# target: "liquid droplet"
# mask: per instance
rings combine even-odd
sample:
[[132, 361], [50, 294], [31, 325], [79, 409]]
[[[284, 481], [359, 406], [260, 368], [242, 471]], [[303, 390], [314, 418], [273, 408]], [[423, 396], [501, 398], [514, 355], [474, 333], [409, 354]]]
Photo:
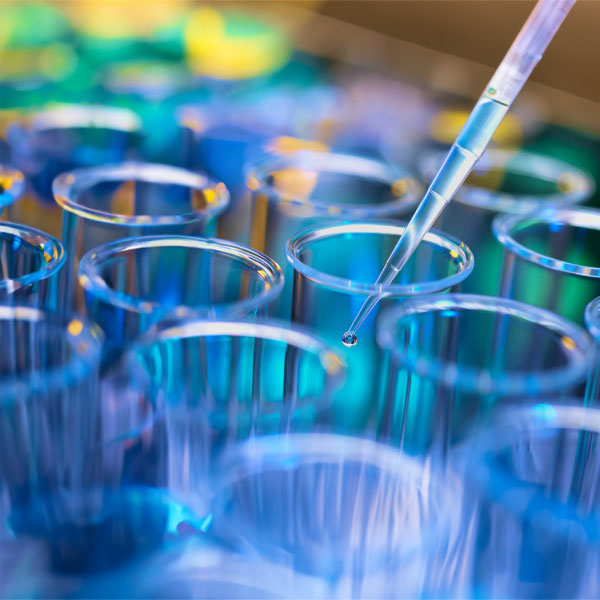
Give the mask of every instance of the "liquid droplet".
[[342, 338], [342, 342], [345, 346], [350, 348], [355, 346], [357, 342], [357, 337], [355, 333], [350, 331], [348, 331], [343, 334]]

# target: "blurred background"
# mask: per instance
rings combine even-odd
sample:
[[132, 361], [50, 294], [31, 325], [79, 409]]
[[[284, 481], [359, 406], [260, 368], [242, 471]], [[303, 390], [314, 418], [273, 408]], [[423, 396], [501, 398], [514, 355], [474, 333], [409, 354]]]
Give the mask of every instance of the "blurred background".
[[[165, 146], [177, 105], [210, 107], [212, 127], [217, 120], [256, 130], [256, 134], [279, 133], [320, 139], [341, 149], [360, 144], [363, 150], [415, 156], [417, 145], [432, 142], [446, 144], [453, 139], [474, 101], [535, 2], [506, 0], [481, 2], [447, 0], [382, 2], [309, 0], [282, 2], [237, 2], [203, 3], [180, 0], [121, 1], [111, 0], [76, 0], [61, 2], [3, 1], [0, 7], [0, 133], [6, 139], [6, 126], [55, 104], [84, 103], [113, 104], [134, 109], [151, 129], [160, 124], [153, 143]], [[574, 162], [589, 170], [597, 169], [600, 85], [593, 75], [599, 42], [593, 30], [600, 13], [599, 3], [581, 2], [575, 6], [496, 138], [496, 144], [530, 147]]]

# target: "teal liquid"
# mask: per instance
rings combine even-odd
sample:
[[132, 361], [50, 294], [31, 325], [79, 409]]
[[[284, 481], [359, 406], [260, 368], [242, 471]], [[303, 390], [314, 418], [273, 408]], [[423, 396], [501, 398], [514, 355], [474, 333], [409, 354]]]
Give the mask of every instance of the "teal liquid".
[[381, 298], [386, 286], [392, 283], [398, 274], [464, 181], [485, 150], [493, 134], [508, 110], [509, 106], [484, 95], [477, 103], [467, 121], [450, 150], [444, 162], [408, 224], [406, 229], [388, 259], [376, 282], [378, 293], [369, 296], [362, 305], [349, 329], [342, 335], [342, 343], [347, 347], [353, 347], [358, 342], [356, 332], [364, 320]]

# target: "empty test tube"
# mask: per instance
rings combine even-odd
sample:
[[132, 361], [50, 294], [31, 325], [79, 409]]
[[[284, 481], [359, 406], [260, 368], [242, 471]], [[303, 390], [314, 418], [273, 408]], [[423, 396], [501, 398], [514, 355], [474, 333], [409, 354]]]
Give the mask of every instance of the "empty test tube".
[[522, 215], [503, 215], [496, 217], [493, 223], [494, 234], [504, 249], [499, 295], [515, 299], [548, 309], [582, 325], [587, 303], [600, 294], [600, 211], [590, 208], [557, 206]]
[[122, 238], [150, 235], [198, 235], [209, 236], [216, 231], [216, 220], [228, 205], [229, 195], [224, 185], [187, 170], [165, 165], [146, 163], [128, 162], [78, 170], [60, 175], [54, 180], [53, 188], [56, 201], [63, 210], [62, 239], [68, 258], [65, 270], [64, 299], [70, 299], [73, 289], [73, 278], [81, 256], [95, 246]]
[[540, 397], [556, 403], [576, 392], [584, 382], [594, 357], [592, 340], [584, 329], [546, 310], [508, 299], [466, 294], [446, 294], [410, 299], [388, 311], [377, 324], [377, 339], [387, 361], [384, 389], [378, 409], [377, 436], [399, 445], [408, 453], [444, 463], [449, 459], [454, 461], [453, 467], [462, 466], [461, 458], [473, 430], [488, 419], [490, 414], [506, 405], [535, 403]]
[[342, 382], [345, 374], [345, 365], [338, 354], [308, 331], [269, 321], [204, 321], [197, 318], [161, 323], [139, 339], [122, 360], [126, 369], [144, 372], [149, 385], [145, 393], [152, 403], [154, 417], [136, 449], [130, 444], [121, 447], [145, 470], [144, 462], [150, 461], [156, 482], [167, 487], [179, 499], [193, 507], [198, 515], [205, 516], [213, 471], [219, 456], [234, 443], [251, 437], [291, 431], [310, 431], [329, 408], [332, 394]]
[[247, 181], [252, 197], [250, 245], [266, 253], [283, 266], [288, 281], [274, 315], [289, 320], [291, 305], [292, 272], [285, 260], [285, 245], [289, 239], [307, 226], [331, 220], [358, 220], [382, 218], [396, 218], [407, 216], [414, 208], [419, 192], [419, 185], [410, 173], [397, 165], [381, 160], [355, 155], [329, 152], [324, 145], [321, 150], [280, 151], [268, 153], [249, 167]]
[[502, 411], [489, 426], [480, 430], [471, 446], [468, 468], [465, 472], [465, 485], [470, 494], [469, 514], [476, 515], [476, 524], [470, 539], [474, 555], [472, 594], [490, 597], [551, 598], [589, 598], [598, 596], [600, 537], [600, 525], [597, 496], [599, 473], [597, 447], [600, 428], [600, 414], [597, 409], [583, 408], [583, 398], [555, 405], [542, 400], [533, 406]]
[[250, 248], [223, 240], [185, 236], [147, 236], [116, 241], [94, 248], [83, 257], [79, 266], [79, 283], [85, 292], [87, 312], [91, 319], [101, 326], [106, 336], [105, 359], [111, 361], [141, 334], [157, 322], [166, 318], [190, 318], [221, 319], [266, 316], [270, 305], [279, 295], [283, 286], [283, 277], [279, 266], [267, 256]]
[[[359, 304], [376, 290], [372, 283], [385, 257], [404, 230], [406, 224], [399, 222], [362, 220], [357, 222], [325, 223], [307, 228], [290, 239], [286, 247], [287, 257], [294, 270], [292, 320], [318, 330], [330, 344], [335, 345], [339, 339], [339, 329], [353, 314]], [[469, 248], [457, 240], [433, 229], [428, 234], [395, 283], [388, 290], [388, 296], [382, 302], [382, 309], [401, 302], [411, 297], [448, 291], [457, 291], [473, 269], [474, 260]], [[375, 323], [380, 310], [375, 310], [362, 326], [370, 333], [360, 345], [353, 349], [339, 348], [349, 366], [345, 386], [335, 395], [334, 418], [338, 427], [364, 432], [373, 425], [374, 411], [381, 393], [384, 378], [382, 356], [375, 342]]]
[[8, 130], [8, 138], [14, 162], [27, 178], [28, 184], [27, 194], [9, 212], [9, 219], [42, 229], [56, 236], [60, 235], [61, 212], [54, 202], [51, 182], [60, 174], [77, 168], [112, 163], [140, 158], [142, 139], [141, 122], [136, 114], [125, 108], [97, 105], [78, 104], [58, 106], [42, 111], [11, 125]]
[[373, 598], [378, 597], [407, 598], [420, 596], [427, 588], [430, 570], [434, 570], [443, 555], [459, 484], [454, 477], [443, 477], [423, 464], [392, 448], [369, 440], [322, 433], [258, 437], [233, 449], [222, 459], [212, 501], [212, 531], [236, 547], [252, 549], [268, 560], [291, 567], [302, 574], [322, 578], [331, 587], [327, 597]]

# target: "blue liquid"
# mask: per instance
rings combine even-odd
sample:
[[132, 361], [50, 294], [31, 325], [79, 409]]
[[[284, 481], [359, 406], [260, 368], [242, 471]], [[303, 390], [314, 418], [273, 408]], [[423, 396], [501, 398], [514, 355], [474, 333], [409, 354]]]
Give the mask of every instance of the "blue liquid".
[[477, 161], [482, 155], [493, 134], [508, 110], [509, 106], [492, 99], [484, 95], [477, 103], [467, 121], [450, 150], [444, 162], [387, 261], [376, 282], [379, 292], [368, 297], [359, 310], [352, 324], [342, 337], [342, 342], [348, 347], [354, 346], [357, 342], [356, 332], [366, 317], [379, 301], [386, 286], [390, 285], [466, 178]]
[[54, 495], [39, 498], [13, 509], [8, 519], [9, 526], [17, 536], [26, 535], [42, 541], [47, 545], [52, 571], [80, 575], [96, 573], [118, 567], [126, 562], [146, 555], [177, 539], [188, 523], [196, 531], [193, 515], [186, 509], [172, 500], [168, 494], [158, 489], [141, 487]]

